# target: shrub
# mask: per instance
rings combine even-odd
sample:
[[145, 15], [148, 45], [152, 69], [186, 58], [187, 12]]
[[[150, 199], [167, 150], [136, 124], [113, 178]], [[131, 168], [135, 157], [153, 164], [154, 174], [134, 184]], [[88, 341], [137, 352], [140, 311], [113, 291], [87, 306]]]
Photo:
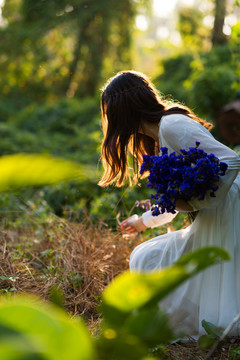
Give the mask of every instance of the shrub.
[[187, 100], [187, 94], [186, 90], [183, 85], [183, 83], [186, 79], [190, 77], [192, 71], [191, 67], [191, 63], [194, 58], [193, 54], [181, 54], [173, 57], [167, 58], [162, 61], [163, 71], [159, 76], [154, 79], [154, 82], [159, 90], [161, 92], [166, 95], [171, 95], [175, 99], [179, 101], [183, 102]]
[[185, 89], [186, 87], [189, 92], [189, 100], [198, 113], [211, 119], [214, 120], [217, 113], [222, 107], [234, 99], [236, 94], [233, 85], [236, 80], [236, 76], [235, 69], [232, 63], [232, 55], [229, 46], [221, 46], [215, 47], [207, 54], [204, 54], [191, 63], [192, 70], [191, 77], [184, 82]]
[[99, 110], [99, 105], [96, 99], [92, 98], [84, 99], [70, 99], [64, 98], [52, 104], [40, 105], [32, 104], [21, 111], [15, 116], [12, 119], [15, 125], [20, 128], [31, 132], [38, 133], [43, 131], [49, 133], [58, 133], [75, 135], [76, 131], [76, 127], [88, 126], [88, 130], [93, 131], [98, 126]]
[[174, 97], [175, 99], [184, 103], [195, 111], [198, 115], [214, 121], [217, 112], [226, 104], [235, 98], [237, 77], [237, 63], [234, 59], [234, 54], [232, 50], [232, 43], [224, 46], [217, 46], [213, 48], [208, 52], [196, 54], [181, 54], [172, 58], [165, 59], [163, 62], [163, 73], [157, 77], [155, 81], [159, 90]]

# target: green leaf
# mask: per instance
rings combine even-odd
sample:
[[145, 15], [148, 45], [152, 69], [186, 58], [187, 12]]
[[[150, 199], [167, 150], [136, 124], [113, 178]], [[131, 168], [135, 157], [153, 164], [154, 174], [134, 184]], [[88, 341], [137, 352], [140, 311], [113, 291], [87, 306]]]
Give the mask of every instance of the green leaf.
[[[28, 346], [33, 353], [39, 354], [39, 358], [55, 360], [65, 359], [72, 360], [90, 360], [95, 359], [94, 352], [89, 333], [82, 322], [76, 322], [72, 320], [60, 309], [43, 303], [39, 301], [20, 296], [6, 300], [2, 299], [0, 305], [0, 329], [4, 327], [8, 328], [7, 340], [4, 331], [0, 331], [0, 355], [5, 353], [8, 354], [8, 349], [3, 347], [7, 344], [11, 348], [16, 350], [19, 355], [17, 359], [21, 358], [25, 360], [24, 356], [28, 344]], [[2, 358], [12, 360], [14, 358], [0, 356]]]
[[0, 280], [9, 280], [9, 277], [8, 277], [1, 275], [0, 278]]
[[240, 348], [239, 347], [231, 349], [231, 359], [234, 360], [238, 360], [239, 358], [240, 352]]
[[209, 336], [210, 335], [211, 335], [215, 337], [216, 338], [221, 336], [223, 331], [223, 329], [219, 327], [218, 327], [211, 323], [204, 320], [203, 319], [201, 323], [203, 327]]
[[165, 313], [160, 310], [158, 306], [154, 306], [153, 308], [143, 309], [139, 311], [134, 312], [128, 319], [124, 325], [124, 330], [131, 334], [136, 336], [142, 340], [148, 347], [156, 346], [156, 344], [161, 344], [166, 343], [176, 338], [169, 324], [168, 317]]
[[[229, 254], [223, 249], [222, 249], [218, 247], [213, 246], [209, 247], [206, 247], [185, 255], [179, 259], [176, 263], [176, 265], [185, 265], [190, 268], [189, 269], [191, 273], [194, 269], [195, 267], [196, 272], [198, 272], [210, 266], [218, 263], [222, 261], [228, 261], [231, 259]], [[190, 269], [192, 266], [194, 268]]]
[[59, 308], [64, 309], [64, 294], [61, 288], [56, 288], [58, 287], [54, 286], [50, 288], [49, 295], [49, 301], [55, 305], [56, 306], [61, 307]]
[[198, 344], [201, 349], [206, 350], [211, 348], [215, 342], [216, 341], [216, 337], [212, 337], [208, 335], [202, 335], [198, 340]]
[[148, 352], [148, 348], [141, 342], [139, 338], [133, 335], [129, 334], [121, 334], [117, 333], [114, 329], [110, 328], [106, 328], [103, 332], [101, 337], [97, 341], [99, 359], [110, 360], [140, 360], [147, 357]]
[[0, 278], [0, 280], [5, 280], [14, 282], [20, 277], [14, 276], [6, 277], [6, 276], [1, 275]]
[[183, 257], [175, 264], [170, 267], [154, 273], [139, 273], [135, 272], [131, 273], [128, 271], [118, 276], [105, 290], [103, 294], [103, 298], [102, 307], [105, 318], [112, 326], [122, 326], [126, 319], [134, 310], [155, 305], [178, 286], [189, 278], [211, 265], [216, 264], [223, 260], [231, 259], [226, 251], [216, 247], [209, 247], [198, 250]]
[[26, 338], [22, 333], [4, 325], [0, 323], [0, 358], [6, 360], [43, 360], [47, 358], [41, 354], [34, 346], [29, 339]]
[[18, 154], [14, 155], [8, 155], [0, 157], [0, 192], [28, 186], [39, 186], [57, 183], [61, 181], [66, 181], [85, 178], [84, 171], [80, 166], [72, 162], [58, 158], [54, 158], [46, 155], [40, 155], [36, 154], [32, 155], [26, 154]]

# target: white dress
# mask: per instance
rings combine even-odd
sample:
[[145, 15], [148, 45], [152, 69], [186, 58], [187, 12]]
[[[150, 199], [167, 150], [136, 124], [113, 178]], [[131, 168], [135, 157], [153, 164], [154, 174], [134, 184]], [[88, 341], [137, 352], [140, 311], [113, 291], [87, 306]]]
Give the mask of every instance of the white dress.
[[[139, 272], [150, 271], [157, 271], [172, 264], [184, 254], [206, 246], [217, 246], [226, 249], [231, 257], [231, 261], [221, 263], [210, 267], [186, 282], [162, 301], [160, 305], [168, 314], [175, 331], [183, 330], [186, 335], [196, 338], [205, 333], [200, 321], [205, 320], [225, 329], [233, 319], [240, 311], [240, 176], [238, 172], [240, 168], [240, 161], [238, 155], [233, 151], [213, 138], [211, 134], [200, 124], [184, 115], [176, 114], [162, 117], [159, 128], [159, 141], [160, 147], [164, 146], [168, 147], [169, 151], [179, 153], [179, 149], [187, 149], [195, 146], [195, 141], [200, 141], [200, 148], [209, 153], [213, 153], [222, 161], [228, 163], [228, 169], [225, 176], [220, 177], [219, 188], [216, 192], [216, 198], [206, 196], [204, 200], [194, 199], [188, 203], [199, 213], [193, 223], [185, 229], [158, 236], [137, 246], [132, 253], [130, 259], [130, 270]], [[176, 214], [167, 213], [157, 216], [152, 216], [150, 211], [143, 214], [143, 221], [145, 225], [152, 228], [170, 222]], [[231, 335], [240, 335], [240, 324], [238, 323], [232, 330]]]

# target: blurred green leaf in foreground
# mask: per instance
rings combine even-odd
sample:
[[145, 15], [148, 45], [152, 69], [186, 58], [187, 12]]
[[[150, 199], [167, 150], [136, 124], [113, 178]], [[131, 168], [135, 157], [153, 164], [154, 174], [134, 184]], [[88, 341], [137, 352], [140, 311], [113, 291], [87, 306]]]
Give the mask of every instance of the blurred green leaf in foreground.
[[8, 300], [1, 298], [0, 311], [0, 358], [3, 360], [41, 360], [45, 359], [58, 360], [62, 359], [75, 360], [91, 360], [95, 359], [91, 338], [85, 326], [80, 320], [77, 322], [72, 320], [61, 310], [56, 307], [44, 304], [34, 298], [28, 298], [20, 296], [16, 298]]
[[[89, 169], [85, 170], [86, 166], [82, 166], [69, 161], [44, 155], [32, 154], [16, 154], [14, 155], [8, 155], [0, 157], [0, 192], [17, 189], [22, 187], [31, 186], [40, 186], [54, 184], [61, 181], [78, 180], [87, 178], [86, 173], [89, 175]], [[90, 175], [94, 177], [94, 170], [90, 171]]]

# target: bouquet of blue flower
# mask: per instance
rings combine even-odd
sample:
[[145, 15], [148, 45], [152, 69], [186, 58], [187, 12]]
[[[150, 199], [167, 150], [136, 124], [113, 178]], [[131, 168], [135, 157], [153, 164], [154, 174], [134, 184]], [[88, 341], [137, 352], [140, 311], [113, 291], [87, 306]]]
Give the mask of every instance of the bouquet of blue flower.
[[156, 216], [166, 211], [172, 213], [176, 213], [176, 202], [179, 198], [187, 201], [193, 198], [197, 198], [199, 200], [203, 200], [207, 192], [210, 192], [210, 196], [215, 197], [215, 193], [218, 188], [217, 184], [221, 176], [225, 175], [227, 168], [227, 164], [221, 161], [213, 154], [209, 154], [198, 148], [201, 142], [196, 142], [196, 147], [190, 147], [188, 151], [183, 149], [180, 150], [181, 154], [177, 155], [174, 152], [168, 155], [168, 148], [164, 147], [161, 148], [162, 156], [154, 156], [144, 155], [142, 165], [140, 171], [140, 175], [147, 171], [150, 173], [148, 177], [148, 187], [155, 190], [156, 194], [151, 196], [155, 203], [151, 210], [152, 214]]

